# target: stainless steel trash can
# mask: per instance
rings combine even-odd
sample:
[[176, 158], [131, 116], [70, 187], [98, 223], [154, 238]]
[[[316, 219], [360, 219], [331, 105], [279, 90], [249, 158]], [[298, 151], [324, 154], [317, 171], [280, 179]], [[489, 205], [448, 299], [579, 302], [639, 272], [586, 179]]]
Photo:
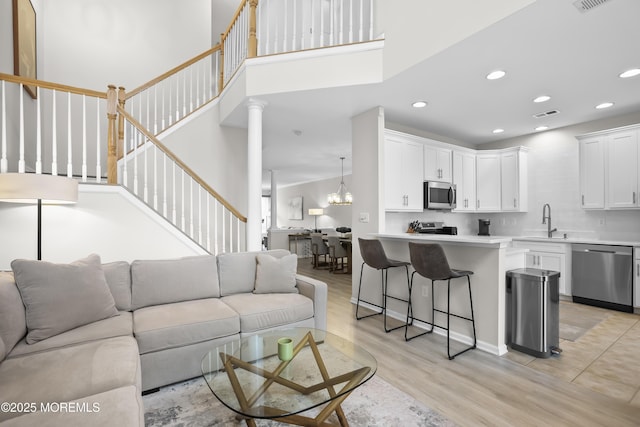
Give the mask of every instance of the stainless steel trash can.
[[560, 353], [559, 344], [559, 281], [560, 273], [556, 271], [527, 268], [508, 271], [506, 283], [507, 293], [506, 303], [507, 309], [506, 317], [507, 343], [513, 349], [538, 357], [546, 358], [552, 355]]

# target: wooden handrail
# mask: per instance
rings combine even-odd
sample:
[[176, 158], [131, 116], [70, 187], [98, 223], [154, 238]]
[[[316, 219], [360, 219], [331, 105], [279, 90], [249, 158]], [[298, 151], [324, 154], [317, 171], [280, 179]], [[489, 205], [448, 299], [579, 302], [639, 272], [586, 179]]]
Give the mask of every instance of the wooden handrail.
[[202, 59], [212, 54], [221, 49], [220, 43], [217, 45], [180, 65], [179, 65], [157, 77], [141, 86], [127, 93], [125, 100], [126, 100], [153, 86], [171, 76], [184, 69]]
[[106, 92], [102, 92], [86, 89], [65, 85], [19, 76], [1, 73], [0, 74], [0, 80], [4, 80], [10, 82], [32, 86], [36, 86], [47, 89], [53, 89], [59, 91], [105, 99], [107, 98]]
[[123, 115], [125, 119], [129, 121], [139, 131], [149, 140], [153, 142], [163, 153], [173, 161], [189, 175], [213, 197], [242, 222], [247, 222], [247, 218], [245, 217], [218, 193], [212, 188], [190, 168], [183, 162], [170, 150], [163, 144], [128, 113], [120, 105], [117, 108], [119, 114]]
[[224, 43], [224, 41], [233, 27], [240, 14], [244, 8], [249, 2], [249, 0], [242, 0], [236, 11], [230, 21], [230, 23], [224, 32], [222, 33], [221, 38], [221, 43]]

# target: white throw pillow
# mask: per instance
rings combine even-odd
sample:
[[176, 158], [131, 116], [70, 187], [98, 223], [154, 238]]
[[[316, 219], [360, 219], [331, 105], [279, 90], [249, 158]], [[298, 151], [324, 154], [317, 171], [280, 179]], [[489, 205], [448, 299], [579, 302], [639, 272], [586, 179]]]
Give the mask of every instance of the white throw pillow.
[[87, 258], [68, 264], [55, 264], [43, 261], [24, 260], [18, 259], [11, 263], [16, 283], [22, 298], [26, 313], [27, 334], [26, 341], [28, 345], [86, 324], [117, 315], [114, 299], [107, 284], [99, 256], [92, 253]]
[[270, 255], [264, 254], [259, 254], [256, 256], [257, 264], [254, 294], [275, 293], [299, 293], [296, 285], [297, 255], [293, 254], [287, 255], [281, 258], [276, 258]]

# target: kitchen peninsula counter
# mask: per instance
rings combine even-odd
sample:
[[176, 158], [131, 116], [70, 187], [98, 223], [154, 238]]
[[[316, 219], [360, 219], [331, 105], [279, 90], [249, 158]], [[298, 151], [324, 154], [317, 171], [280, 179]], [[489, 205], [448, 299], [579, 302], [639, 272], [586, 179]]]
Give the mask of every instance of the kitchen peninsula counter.
[[[380, 239], [389, 258], [410, 261], [408, 242], [437, 243], [443, 247], [451, 268], [474, 271], [471, 280], [478, 349], [502, 356], [507, 351], [505, 336], [506, 312], [506, 271], [525, 267], [524, 250], [511, 247], [512, 238], [507, 236], [474, 236], [407, 233], [372, 233], [367, 237]], [[431, 290], [430, 281], [418, 275], [414, 275], [413, 310], [415, 318], [431, 320]], [[451, 312], [465, 315], [470, 315], [468, 291], [463, 279], [453, 279], [451, 289]], [[388, 294], [405, 298], [408, 294], [405, 269], [391, 269], [388, 274]], [[367, 292], [366, 300], [375, 302], [379, 291], [379, 273], [372, 269], [366, 267], [363, 272], [363, 292]], [[451, 317], [451, 337], [466, 344], [472, 341], [471, 324], [465, 321]], [[436, 308], [446, 308], [446, 282], [438, 282], [436, 286]], [[389, 299], [389, 310], [399, 317], [406, 316], [407, 304]], [[436, 313], [436, 323], [446, 326], [446, 316]], [[446, 354], [446, 346], [438, 350]], [[446, 331], [436, 329], [440, 334]]]

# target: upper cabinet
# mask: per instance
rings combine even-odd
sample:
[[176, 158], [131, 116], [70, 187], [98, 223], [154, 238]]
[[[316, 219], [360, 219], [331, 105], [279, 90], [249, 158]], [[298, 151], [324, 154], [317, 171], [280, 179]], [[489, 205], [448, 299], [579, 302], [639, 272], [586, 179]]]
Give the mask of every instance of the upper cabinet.
[[501, 177], [500, 154], [495, 152], [489, 153], [485, 153], [479, 152], [476, 156], [476, 210], [479, 212], [495, 212], [501, 210]]
[[640, 177], [638, 170], [640, 163], [640, 129], [637, 125], [578, 137], [579, 141], [581, 205], [584, 209], [632, 209], [640, 207], [639, 193], [640, 187]]
[[436, 146], [425, 144], [424, 149], [424, 181], [431, 181], [452, 182], [452, 150], [447, 148], [443, 148]]
[[386, 211], [398, 211], [419, 212], [423, 211], [423, 176], [424, 172], [423, 157], [423, 143], [414, 140], [410, 137], [393, 131], [385, 131], [384, 183], [385, 193], [384, 198]]
[[501, 203], [502, 211], [508, 211], [525, 212], [527, 209], [527, 201], [528, 197], [527, 186], [527, 151], [521, 147], [520, 148], [504, 150], [501, 154], [500, 164], [501, 166]]
[[453, 152], [453, 182], [456, 186], [457, 198], [457, 207], [454, 211], [461, 212], [472, 212], [476, 210], [476, 153], [457, 150]]

